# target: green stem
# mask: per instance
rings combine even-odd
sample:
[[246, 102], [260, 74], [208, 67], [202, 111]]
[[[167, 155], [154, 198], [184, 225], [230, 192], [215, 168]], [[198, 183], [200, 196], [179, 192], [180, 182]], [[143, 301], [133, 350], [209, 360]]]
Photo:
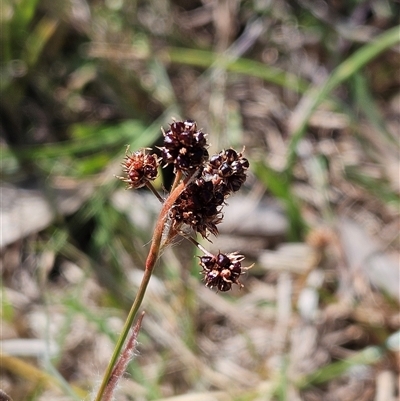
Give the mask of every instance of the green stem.
[[136, 296], [129, 313], [106, 370], [97, 394], [94, 401], [101, 401], [105, 390], [112, 374], [116, 362], [120, 354], [134, 320], [141, 305], [157, 259], [159, 255], [162, 236], [166, 220], [170, 209], [186, 186], [188, 180], [185, 180], [178, 185], [165, 201], [159, 215], [153, 235], [152, 242], [146, 262], [144, 274]]
[[143, 277], [139, 289], [125, 323], [119, 338], [116, 345], [112, 356], [110, 360], [105, 373], [103, 377], [102, 382], [98, 391], [95, 401], [101, 401], [105, 390], [110, 378], [115, 364], [118, 358], [124, 343], [141, 304], [149, 282], [153, 269], [145, 269]]

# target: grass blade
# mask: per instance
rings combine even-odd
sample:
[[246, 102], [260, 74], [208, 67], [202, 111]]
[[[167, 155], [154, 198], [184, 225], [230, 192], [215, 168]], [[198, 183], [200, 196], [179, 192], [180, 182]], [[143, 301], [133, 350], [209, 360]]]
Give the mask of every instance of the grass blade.
[[288, 152], [286, 170], [291, 171], [296, 158], [296, 151], [298, 143], [305, 133], [308, 122], [311, 116], [315, 110], [328, 95], [340, 84], [348, 79], [368, 63], [384, 51], [393, 46], [400, 41], [400, 31], [398, 26], [388, 30], [376, 38], [373, 42], [366, 44], [349, 57], [335, 69], [325, 83], [321, 86], [311, 88], [307, 94], [305, 94], [300, 104], [292, 118], [290, 130], [292, 134], [292, 138], [288, 148]]
[[308, 88], [308, 83], [300, 79], [294, 75], [277, 68], [269, 66], [263, 63], [244, 58], [240, 58], [234, 61], [230, 61], [223, 55], [219, 55], [213, 52], [204, 50], [177, 48], [169, 48], [168, 52], [168, 56], [171, 62], [176, 63], [208, 68], [215, 64], [225, 68], [227, 71], [240, 74], [248, 75], [260, 78], [266, 81], [303, 94]]

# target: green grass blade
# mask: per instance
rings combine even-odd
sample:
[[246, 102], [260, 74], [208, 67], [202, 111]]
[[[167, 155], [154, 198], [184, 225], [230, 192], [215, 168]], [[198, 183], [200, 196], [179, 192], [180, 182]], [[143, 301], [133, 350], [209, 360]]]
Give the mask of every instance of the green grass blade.
[[345, 168], [345, 173], [348, 180], [355, 183], [359, 185], [365, 189], [374, 197], [381, 200], [387, 204], [391, 204], [397, 208], [400, 208], [400, 200], [399, 196], [395, 193], [388, 183], [381, 179], [378, 180], [360, 172], [359, 172], [357, 168], [349, 166]]
[[257, 177], [273, 195], [282, 201], [285, 207], [287, 216], [289, 220], [289, 230], [288, 234], [289, 240], [296, 241], [300, 241], [306, 229], [306, 225], [302, 217], [300, 206], [290, 187], [290, 181], [285, 173], [278, 173], [270, 168], [265, 164], [259, 161], [253, 161], [251, 165], [254, 172]]
[[[0, 40], [2, 63], [3, 65], [0, 70], [0, 89], [6, 86], [3, 80], [10, 80], [9, 76], [10, 74], [5, 67], [12, 59], [11, 27], [11, 20], [3, 17], [2, 21], [0, 23]], [[10, 12], [10, 10], [5, 7], [10, 6], [3, 3], [0, 3], [0, 12], [4, 15], [7, 11]], [[6, 8], [6, 10], [3, 9]]]
[[298, 382], [298, 386], [300, 389], [304, 389], [312, 385], [317, 385], [322, 384], [337, 377], [341, 376], [347, 372], [352, 367], [358, 365], [369, 365], [377, 362], [383, 357], [383, 352], [381, 348], [372, 346], [366, 348], [352, 356], [344, 360], [338, 361], [325, 366], [313, 373], [302, 379]]
[[11, 23], [11, 31], [15, 37], [17, 41], [25, 37], [29, 23], [31, 22], [35, 14], [39, 0], [22, 0], [18, 2], [12, 2], [17, 5], [14, 7], [12, 20]]
[[386, 127], [384, 119], [381, 115], [375, 100], [372, 95], [369, 89], [368, 81], [363, 74], [359, 72], [355, 74], [352, 81], [354, 89], [354, 96], [360, 111], [362, 112], [365, 117], [375, 129], [381, 133], [389, 145], [393, 145], [399, 148], [400, 144], [389, 132]]
[[58, 20], [49, 18], [44, 16], [36, 26], [34, 31], [30, 34], [26, 41], [26, 45], [23, 53], [22, 58], [26, 63], [29, 67], [34, 66], [39, 58], [42, 51], [44, 47], [49, 40], [55, 32], [59, 22]]
[[211, 51], [182, 48], [172, 48], [168, 49], [168, 56], [171, 62], [207, 68], [216, 65], [223, 67], [230, 72], [258, 77], [266, 81], [303, 94], [310, 85], [293, 74], [284, 71], [253, 60], [242, 58], [233, 61], [229, 61], [227, 57], [223, 55], [219, 55]]
[[58, 158], [65, 156], [78, 157], [90, 153], [102, 152], [111, 148], [120, 147], [121, 151], [125, 151], [124, 145], [131, 144], [135, 149], [147, 146], [153, 142], [157, 137], [158, 133], [148, 131], [138, 120], [126, 120], [119, 124], [112, 126], [99, 126], [87, 124], [78, 124], [71, 126], [70, 135], [72, 139], [64, 142], [50, 143], [45, 146], [39, 145], [35, 145], [23, 148], [13, 149], [2, 149], [2, 155], [3, 159], [2, 168], [15, 168], [15, 164], [14, 153], [18, 158], [34, 160]]
[[286, 170], [290, 171], [296, 159], [296, 151], [298, 143], [305, 133], [308, 122], [311, 116], [315, 110], [328, 95], [340, 84], [348, 79], [358, 71], [381, 53], [393, 46], [400, 41], [400, 28], [397, 26], [383, 33], [373, 41], [363, 46], [338, 66], [332, 73], [324, 85], [312, 88], [304, 96], [304, 107], [301, 108], [301, 113], [291, 128], [292, 134], [292, 138], [288, 148], [288, 152]]

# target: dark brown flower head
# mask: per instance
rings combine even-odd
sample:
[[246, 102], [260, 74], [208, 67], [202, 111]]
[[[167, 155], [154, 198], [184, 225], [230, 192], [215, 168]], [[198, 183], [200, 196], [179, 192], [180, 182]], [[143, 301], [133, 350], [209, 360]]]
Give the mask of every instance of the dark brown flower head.
[[211, 180], [215, 186], [219, 186], [221, 191], [224, 195], [226, 197], [232, 193], [238, 191], [246, 179], [246, 172], [249, 167], [249, 163], [247, 159], [243, 157], [241, 151], [239, 153], [232, 149], [227, 149], [211, 157], [203, 170], [202, 176], [207, 180]]
[[171, 210], [171, 217], [176, 230], [183, 224], [189, 225], [194, 231], [199, 233], [205, 238], [210, 231], [213, 235], [217, 235], [218, 231], [216, 225], [222, 221], [221, 207], [224, 201], [224, 197], [222, 193], [215, 191], [215, 187], [211, 181], [204, 181], [201, 177], [187, 186], [176, 201]]
[[[155, 154], [147, 154], [145, 149], [126, 155], [122, 164], [125, 173], [125, 177], [117, 177], [128, 184], [128, 188], [139, 188], [147, 185], [162, 203], [162, 208], [156, 226], [148, 259], [146, 261], [146, 268], [154, 266], [154, 262], [159, 252], [179, 235], [187, 238], [206, 254], [200, 258], [203, 277], [206, 286], [224, 292], [230, 290], [233, 284], [243, 287], [239, 280], [240, 275], [250, 267], [242, 267], [243, 256], [236, 252], [225, 254], [219, 252], [216, 256], [209, 253], [187, 232], [189, 228], [206, 239], [209, 234], [218, 235], [217, 225], [221, 222], [223, 217], [222, 210], [226, 199], [234, 192], [238, 191], [245, 181], [249, 163], [242, 153], [231, 149], [224, 150], [209, 159], [207, 148], [206, 134], [197, 129], [196, 122], [189, 120], [183, 121], [174, 121], [167, 132], [163, 131], [164, 139], [164, 146], [160, 149], [163, 157], [159, 157]], [[169, 196], [164, 199], [149, 182], [156, 178], [161, 160], [166, 164], [173, 164], [176, 176]]]
[[208, 232], [214, 235], [218, 234], [217, 226], [222, 220], [223, 216], [221, 212], [225, 199], [233, 192], [237, 191], [246, 179], [246, 171], [249, 166], [248, 160], [232, 149], [228, 149], [223, 151], [216, 155], [212, 156], [210, 160], [200, 169], [195, 174], [199, 177], [189, 184], [177, 199], [171, 210], [171, 217], [175, 228], [178, 232], [182, 224], [189, 225], [194, 231], [199, 233], [206, 239]]
[[129, 155], [127, 154], [122, 164], [123, 170], [126, 175], [125, 177], [118, 177], [123, 181], [127, 183], [129, 189], [136, 189], [145, 186], [147, 181], [153, 181], [157, 177], [158, 171], [158, 167], [160, 163], [160, 159], [154, 154], [146, 154], [144, 149], [139, 151], [134, 152]]
[[239, 278], [243, 270], [248, 268], [242, 268], [241, 263], [245, 257], [235, 252], [227, 255], [220, 253], [216, 256], [201, 256], [199, 264], [203, 269], [202, 273], [204, 276], [205, 285], [210, 288], [216, 288], [220, 291], [224, 292], [230, 290], [233, 284], [237, 284], [241, 289], [244, 286], [239, 282]]
[[184, 121], [176, 121], [171, 124], [169, 130], [163, 133], [164, 137], [164, 146], [162, 149], [162, 153], [163, 161], [167, 164], [174, 164], [175, 170], [189, 171], [194, 170], [202, 165], [208, 158], [206, 134], [197, 129], [197, 124], [191, 120], [186, 120]]

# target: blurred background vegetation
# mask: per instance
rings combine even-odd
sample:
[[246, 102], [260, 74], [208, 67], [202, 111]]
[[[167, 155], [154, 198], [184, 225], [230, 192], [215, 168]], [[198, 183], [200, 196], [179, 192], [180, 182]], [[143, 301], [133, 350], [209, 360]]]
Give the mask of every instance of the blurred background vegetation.
[[[398, 398], [399, 352], [399, 207], [400, 59], [399, 2], [386, 0], [320, 1], [259, 0], [147, 1], [123, 0], [1, 0], [0, 128], [1, 132], [1, 253], [2, 257], [1, 320], [2, 353], [0, 387], [16, 401], [87, 399], [103, 373], [139, 282], [158, 204], [145, 189], [131, 193], [116, 179], [127, 145], [132, 149], [161, 145], [161, 126], [167, 127], [172, 117], [195, 119], [209, 136], [211, 154], [228, 147], [244, 150], [252, 165], [245, 188], [229, 202], [219, 238], [206, 245], [212, 250], [241, 251], [254, 266], [243, 278], [245, 289], [222, 295], [203, 288], [193, 246], [184, 242], [165, 252], [153, 278], [143, 307], [147, 312], [140, 338], [139, 351], [120, 390], [117, 400], [236, 400], [240, 401], [353, 400], [393, 401]], [[164, 168], [156, 186], [163, 193], [171, 183], [171, 171]]]

